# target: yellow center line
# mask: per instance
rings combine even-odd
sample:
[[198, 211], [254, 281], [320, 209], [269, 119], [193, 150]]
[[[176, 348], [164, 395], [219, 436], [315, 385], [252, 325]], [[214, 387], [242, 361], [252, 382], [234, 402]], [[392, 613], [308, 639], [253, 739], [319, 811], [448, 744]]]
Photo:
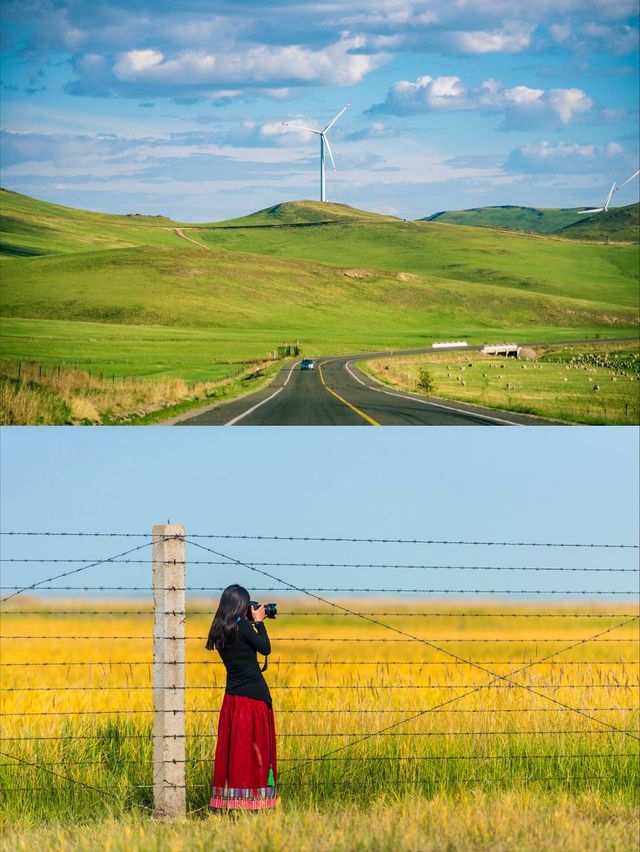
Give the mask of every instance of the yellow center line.
[[322, 384], [327, 391], [370, 424], [374, 426], [378, 426], [382, 425], [372, 418], [340, 395], [328, 386], [325, 381], [322, 369], [323, 364], [328, 362], [323, 362], [318, 368]]

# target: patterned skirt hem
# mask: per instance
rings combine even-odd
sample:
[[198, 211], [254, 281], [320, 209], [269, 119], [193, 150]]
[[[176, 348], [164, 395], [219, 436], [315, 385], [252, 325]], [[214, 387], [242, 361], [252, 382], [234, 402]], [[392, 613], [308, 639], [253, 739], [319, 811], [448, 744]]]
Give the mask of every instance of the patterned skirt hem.
[[210, 806], [212, 809], [235, 810], [257, 810], [275, 808], [278, 801], [277, 797], [258, 799], [230, 798], [215, 796], [210, 799]]

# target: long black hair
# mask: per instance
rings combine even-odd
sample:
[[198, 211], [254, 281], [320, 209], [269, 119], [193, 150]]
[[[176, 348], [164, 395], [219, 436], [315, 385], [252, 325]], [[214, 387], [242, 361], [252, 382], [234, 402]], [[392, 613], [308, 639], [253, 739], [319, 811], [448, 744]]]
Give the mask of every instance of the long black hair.
[[227, 587], [222, 593], [219, 604], [211, 625], [206, 645], [207, 650], [219, 650], [232, 644], [235, 640], [238, 628], [238, 618], [246, 617], [250, 604], [250, 596], [248, 591], [237, 583]]

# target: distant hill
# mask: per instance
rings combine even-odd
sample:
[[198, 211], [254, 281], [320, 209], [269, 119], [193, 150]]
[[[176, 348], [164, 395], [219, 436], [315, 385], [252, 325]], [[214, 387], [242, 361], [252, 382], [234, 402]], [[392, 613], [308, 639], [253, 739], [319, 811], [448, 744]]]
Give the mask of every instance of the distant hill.
[[421, 221], [437, 221], [452, 224], [491, 228], [502, 228], [533, 233], [550, 234], [583, 219], [578, 213], [579, 208], [554, 209], [550, 208], [536, 208], [506, 205], [477, 208], [455, 211], [442, 211], [425, 218]]
[[31, 257], [61, 252], [72, 252], [111, 248], [123, 248], [143, 244], [166, 244], [171, 241], [171, 220], [162, 216], [145, 216], [138, 214], [120, 215], [81, 210], [51, 203], [5, 189], [0, 189], [0, 256]]
[[400, 221], [396, 218], [354, 208], [344, 204], [303, 200], [282, 203], [256, 212], [247, 216], [221, 222], [219, 226], [235, 227], [319, 224], [332, 222], [395, 222]]
[[622, 241], [637, 242], [640, 237], [640, 204], [636, 204], [618, 208], [612, 208], [606, 213], [595, 214], [587, 217], [582, 217], [581, 221], [569, 225], [559, 230], [556, 235], [574, 239], [604, 241]]

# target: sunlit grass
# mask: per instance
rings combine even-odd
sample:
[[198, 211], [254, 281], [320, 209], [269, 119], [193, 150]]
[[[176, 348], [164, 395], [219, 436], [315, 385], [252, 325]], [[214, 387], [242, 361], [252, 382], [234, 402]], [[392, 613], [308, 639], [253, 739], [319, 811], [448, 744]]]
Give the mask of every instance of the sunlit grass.
[[110, 424], [139, 422], [157, 416], [166, 416], [179, 410], [212, 403], [257, 388], [265, 377], [272, 374], [279, 364], [260, 362], [245, 364], [215, 364], [210, 367], [211, 381], [187, 382], [179, 378], [159, 377], [155, 379], [90, 372], [71, 367], [52, 366], [20, 361], [0, 361], [0, 425]]
[[477, 352], [428, 354], [401, 358], [371, 360], [364, 367], [376, 378], [405, 390], [418, 391], [421, 370], [426, 369], [431, 376], [433, 388], [428, 395], [478, 404], [489, 407], [532, 414], [572, 422], [609, 425], [632, 425], [640, 423], [640, 359], [637, 342], [592, 344], [589, 348], [579, 345], [558, 350], [538, 350], [539, 360], [529, 361], [512, 358], [487, 356]]

